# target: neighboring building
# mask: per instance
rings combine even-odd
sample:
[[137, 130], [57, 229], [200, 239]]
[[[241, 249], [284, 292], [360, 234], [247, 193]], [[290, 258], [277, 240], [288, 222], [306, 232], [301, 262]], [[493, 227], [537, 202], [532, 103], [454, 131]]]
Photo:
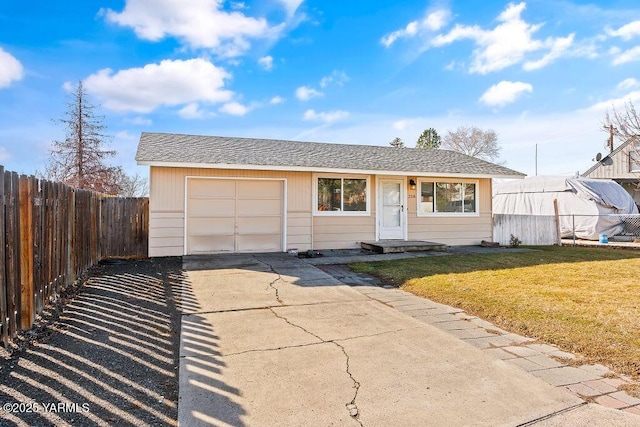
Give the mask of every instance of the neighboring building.
[[[530, 217], [545, 217], [553, 220], [554, 236], [559, 229], [562, 239], [574, 236], [581, 239], [598, 240], [601, 233], [613, 236], [622, 233], [625, 228], [624, 215], [637, 215], [638, 210], [632, 199], [620, 185], [609, 179], [570, 178], [561, 176], [537, 176], [521, 180], [506, 182], [496, 186], [493, 201], [493, 215], [520, 217], [524, 219], [523, 224], [529, 224]], [[532, 234], [542, 231], [543, 227], [529, 225]], [[494, 234], [506, 236], [512, 231], [501, 229]], [[557, 224], [555, 218], [556, 208], [559, 216]], [[514, 229], [513, 234], [517, 236], [518, 232]], [[523, 235], [523, 240], [529, 237]]]
[[608, 155], [603, 158], [582, 174], [583, 177], [597, 179], [605, 178], [612, 179], [622, 186], [631, 196], [634, 200], [636, 204], [640, 205], [640, 142], [636, 139], [631, 139], [616, 148]]
[[390, 240], [428, 240], [451, 245], [479, 244], [483, 240], [492, 240], [492, 178], [524, 178], [523, 174], [499, 165], [450, 151], [241, 138], [152, 133], [142, 133], [136, 157], [138, 164], [150, 166], [150, 256], [176, 256], [202, 253], [287, 251], [294, 250], [355, 248], [363, 241]]

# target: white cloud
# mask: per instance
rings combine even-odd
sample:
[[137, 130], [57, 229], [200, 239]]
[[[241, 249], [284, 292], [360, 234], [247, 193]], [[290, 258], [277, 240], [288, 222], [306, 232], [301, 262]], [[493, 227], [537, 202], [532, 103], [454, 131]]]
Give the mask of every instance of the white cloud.
[[288, 15], [290, 16], [294, 15], [297, 10], [304, 0], [279, 0], [280, 2], [284, 7]]
[[573, 34], [563, 38], [548, 37], [545, 41], [534, 39], [533, 35], [541, 28], [543, 24], [532, 25], [524, 21], [520, 16], [526, 7], [526, 3], [522, 2], [518, 4], [510, 3], [507, 7], [496, 19], [500, 22], [495, 28], [488, 30], [475, 26], [456, 25], [452, 30], [445, 34], [438, 35], [431, 40], [431, 45], [437, 47], [447, 45], [460, 40], [469, 39], [475, 42], [476, 47], [472, 54], [472, 63], [470, 67], [470, 72], [484, 74], [500, 70], [524, 61], [527, 54], [540, 51], [549, 51], [540, 60], [526, 62], [524, 68], [528, 70], [542, 68], [563, 55], [573, 43]]
[[285, 100], [285, 99], [279, 96], [274, 96], [274, 97], [270, 99], [269, 103], [275, 105], [283, 103]]
[[23, 67], [21, 63], [13, 56], [7, 52], [0, 48], [0, 88], [8, 87], [12, 82], [20, 80], [23, 78]]
[[187, 120], [202, 119], [209, 115], [207, 112], [201, 109], [199, 103], [193, 102], [195, 103], [190, 103], [186, 105], [178, 111], [178, 115], [182, 118]]
[[479, 100], [482, 103], [489, 106], [501, 107], [510, 103], [514, 102], [517, 98], [525, 93], [531, 93], [533, 90], [532, 84], [521, 82], [502, 81], [492, 86], [483, 94]]
[[318, 121], [323, 122], [328, 124], [340, 120], [347, 118], [350, 114], [348, 112], [340, 110], [336, 110], [327, 112], [317, 112], [312, 109], [305, 111], [303, 118], [308, 121]]
[[401, 38], [410, 38], [418, 34], [418, 21], [413, 21], [408, 24], [403, 29], [397, 30], [384, 36], [381, 40], [381, 42], [384, 46], [389, 47], [397, 40]]
[[425, 15], [427, 16], [421, 20], [416, 20], [409, 23], [403, 28], [392, 32], [382, 37], [381, 42], [385, 47], [389, 47], [399, 39], [406, 38], [412, 38], [423, 32], [430, 32], [438, 31], [449, 23], [451, 16], [451, 12], [447, 9], [439, 9]]
[[616, 86], [618, 90], [626, 90], [634, 88], [640, 86], [640, 82], [637, 79], [633, 78], [629, 78], [622, 81]]
[[317, 90], [306, 86], [302, 86], [297, 88], [295, 93], [297, 98], [302, 101], [307, 101], [313, 98], [325, 96], [322, 92], [317, 91]]
[[554, 39], [548, 39], [545, 43], [546, 46], [550, 46], [550, 51], [540, 59], [536, 61], [528, 61], [524, 63], [523, 68], [524, 70], [529, 71], [535, 70], [543, 68], [557, 59], [562, 57], [573, 44], [575, 34], [571, 34], [566, 37], [561, 37]]
[[640, 46], [637, 46], [630, 49], [624, 51], [614, 48], [610, 51], [616, 56], [613, 60], [613, 65], [621, 65], [626, 63], [640, 61]]
[[394, 122], [393, 123], [392, 125], [394, 129], [401, 131], [406, 129], [409, 123], [408, 120], [398, 120]]
[[250, 107], [246, 106], [234, 101], [234, 102], [225, 103], [219, 110], [220, 112], [231, 115], [238, 116], [243, 116], [247, 114], [251, 109]]
[[273, 66], [273, 57], [271, 56], [265, 56], [258, 59], [258, 63], [266, 70], [268, 71], [272, 70]]
[[335, 70], [329, 75], [324, 77], [320, 80], [319, 84], [323, 89], [330, 84], [335, 84], [341, 86], [349, 80], [349, 78], [346, 73], [342, 71]]
[[97, 96], [103, 101], [104, 107], [116, 111], [131, 111], [141, 113], [148, 113], [161, 106], [174, 106], [196, 102], [216, 103], [227, 102], [231, 100], [234, 92], [224, 89], [225, 80], [231, 76], [225, 70], [204, 59], [199, 58], [188, 60], [164, 60], [157, 64], [149, 64], [141, 68], [132, 68], [118, 71], [114, 73], [112, 69], [104, 69], [86, 78], [84, 84], [88, 92]]
[[631, 39], [636, 36], [640, 36], [640, 20], [634, 21], [623, 26], [616, 30], [609, 29], [606, 31], [608, 35], [621, 38], [627, 41]]
[[640, 91], [632, 91], [621, 97], [617, 98], [613, 98], [605, 101], [599, 102], [593, 105], [588, 108], [589, 111], [605, 111], [612, 108], [624, 108], [624, 105], [629, 102], [636, 103], [640, 102]]
[[145, 126], [149, 126], [153, 123], [151, 119], [144, 117], [139, 116], [133, 118], [125, 119], [125, 122], [131, 124]]
[[250, 48], [250, 39], [265, 39], [277, 37], [285, 25], [270, 26], [266, 19], [261, 17], [257, 18], [248, 16], [237, 10], [229, 12], [222, 9], [222, 0], [190, 0], [187, 7], [183, 0], [126, 0], [126, 4], [121, 13], [108, 9], [102, 11], [107, 21], [126, 27], [131, 27], [139, 38], [152, 41], [159, 41], [166, 37], [174, 37], [190, 47], [208, 49], [220, 55], [230, 57], [240, 55]]
[[237, 2], [231, 1], [230, 4], [231, 8], [235, 10], [243, 10], [248, 8], [246, 4], [243, 2]]

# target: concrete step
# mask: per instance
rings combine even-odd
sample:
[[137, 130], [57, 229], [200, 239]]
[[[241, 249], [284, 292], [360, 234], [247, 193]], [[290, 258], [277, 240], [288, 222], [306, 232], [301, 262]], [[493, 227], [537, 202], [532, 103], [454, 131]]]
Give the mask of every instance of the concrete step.
[[383, 241], [369, 242], [361, 242], [361, 248], [379, 253], [392, 253], [407, 252], [430, 251], [447, 251], [447, 245], [440, 243], [424, 241], [385, 240], [384, 240]]

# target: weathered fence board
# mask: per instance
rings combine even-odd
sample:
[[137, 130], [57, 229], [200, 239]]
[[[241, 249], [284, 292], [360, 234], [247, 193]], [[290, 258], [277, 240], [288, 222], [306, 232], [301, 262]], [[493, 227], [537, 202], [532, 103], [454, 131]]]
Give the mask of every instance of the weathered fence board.
[[62, 288], [71, 284], [92, 265], [107, 257], [146, 257], [148, 249], [148, 198], [116, 198], [85, 190], [77, 190], [60, 183], [56, 183], [6, 171], [0, 165], [0, 339], [5, 346], [21, 331], [31, 328], [37, 314], [43, 310], [50, 298], [58, 294]]
[[14, 172], [5, 172], [5, 197], [7, 198], [6, 213], [5, 233], [6, 251], [5, 259], [6, 267], [7, 322], [7, 327], [10, 338], [14, 337], [19, 330], [20, 320], [20, 266], [19, 262], [20, 256], [19, 222], [18, 187], [18, 175]]
[[5, 348], [9, 343], [7, 304], [7, 294], [4, 290], [6, 289], [5, 264], [6, 266], [5, 237], [5, 176], [4, 167], [0, 165], [0, 338]]
[[502, 245], [510, 245], [511, 234], [516, 237], [525, 245], [552, 245], [557, 243], [557, 229], [555, 216], [551, 215], [547, 216], [539, 215], [521, 215], [493, 214], [493, 240]]
[[25, 330], [30, 328], [35, 318], [33, 299], [34, 287], [34, 279], [33, 251], [34, 247], [33, 236], [33, 220], [31, 183], [26, 175], [22, 175], [19, 179], [19, 205], [20, 225], [19, 230], [21, 246], [20, 257], [20, 282], [21, 308], [21, 329]]

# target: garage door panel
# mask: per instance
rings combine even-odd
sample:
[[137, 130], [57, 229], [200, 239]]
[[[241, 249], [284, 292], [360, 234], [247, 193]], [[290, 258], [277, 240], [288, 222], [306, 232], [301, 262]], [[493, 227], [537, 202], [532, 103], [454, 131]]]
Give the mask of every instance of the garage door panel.
[[279, 217], [246, 217], [238, 218], [238, 225], [237, 230], [239, 234], [266, 234], [268, 233], [281, 235], [282, 227], [282, 218], [278, 216]]
[[231, 252], [269, 252], [283, 250], [284, 192], [284, 181], [228, 179], [221, 180], [190, 179], [187, 184], [187, 254]]
[[235, 199], [191, 199], [189, 202], [189, 217], [196, 217], [201, 216], [214, 217], [235, 216]]
[[191, 179], [189, 182], [189, 197], [214, 197], [231, 198], [235, 197], [236, 187], [235, 181], [231, 180], [218, 180], [196, 179]]
[[191, 235], [189, 238], [189, 250], [190, 254], [225, 252], [235, 252], [235, 239], [234, 235]]
[[272, 200], [237, 200], [237, 216], [272, 216], [281, 215], [282, 211], [282, 200]]
[[282, 199], [283, 191], [283, 186], [281, 181], [237, 181], [237, 195], [239, 198], [260, 199], [267, 199], [271, 198], [276, 199]]
[[281, 250], [281, 234], [272, 234], [268, 235], [237, 235], [238, 252], [272, 252]]
[[234, 218], [189, 218], [189, 225], [190, 235], [205, 235], [228, 234], [234, 234], [235, 224]]

